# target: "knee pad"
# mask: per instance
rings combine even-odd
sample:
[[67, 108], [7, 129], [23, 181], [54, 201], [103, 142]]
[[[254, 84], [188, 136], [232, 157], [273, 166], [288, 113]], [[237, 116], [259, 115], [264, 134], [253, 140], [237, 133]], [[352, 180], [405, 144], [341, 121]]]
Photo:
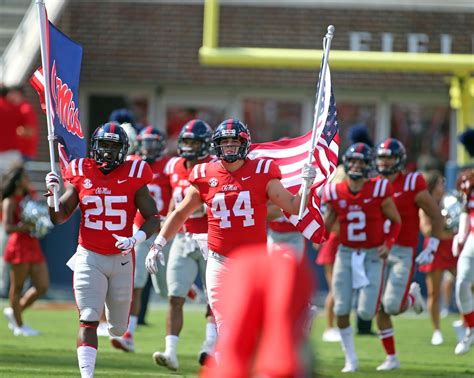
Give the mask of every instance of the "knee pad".
[[369, 321], [373, 319], [375, 315], [375, 312], [369, 312], [365, 310], [360, 310], [356, 312], [360, 318], [365, 321]]
[[383, 309], [386, 314], [391, 315], [395, 315], [399, 314], [401, 305], [400, 304], [393, 301], [384, 301], [383, 304]]
[[100, 314], [95, 310], [91, 308], [86, 308], [80, 311], [80, 321], [89, 322], [98, 322], [100, 319]]
[[119, 326], [109, 325], [110, 327], [108, 328], [109, 334], [113, 337], [121, 337], [127, 330], [127, 326], [123, 327]]
[[474, 300], [473, 295], [471, 289], [471, 282], [467, 280], [460, 280], [456, 282], [456, 302], [459, 309], [462, 313], [469, 313], [473, 311], [474, 304]]

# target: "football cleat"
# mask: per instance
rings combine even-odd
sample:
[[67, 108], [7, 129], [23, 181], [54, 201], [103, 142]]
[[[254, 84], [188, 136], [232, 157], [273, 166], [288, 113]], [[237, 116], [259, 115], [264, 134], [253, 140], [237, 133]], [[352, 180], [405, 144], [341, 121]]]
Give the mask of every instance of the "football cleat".
[[400, 362], [396, 356], [390, 357], [387, 356], [386, 360], [380, 365], [375, 369], [378, 371], [387, 371], [391, 370], [400, 369]]
[[461, 355], [466, 353], [469, 352], [469, 351], [471, 347], [474, 342], [474, 328], [469, 328], [471, 329], [468, 329], [463, 339], [456, 345], [455, 352], [456, 355]]
[[439, 345], [443, 344], [444, 341], [443, 336], [440, 330], [435, 330], [433, 333], [431, 341], [431, 344], [436, 346]]
[[13, 309], [10, 307], [6, 307], [5, 309], [4, 307], [3, 313], [8, 322], [8, 328], [11, 330], [15, 330], [13, 329], [18, 328], [14, 315]]
[[123, 350], [123, 351], [132, 353], [135, 351], [134, 344], [134, 340], [132, 335], [127, 331], [122, 337], [112, 337], [111, 339], [111, 343], [114, 348]]
[[212, 341], [205, 340], [202, 345], [201, 349], [198, 356], [198, 361], [201, 366], [205, 366], [204, 365], [206, 361], [209, 357], [213, 357], [214, 352], [214, 348], [215, 342], [210, 342]]
[[354, 360], [352, 361], [346, 361], [345, 364], [344, 368], [340, 371], [343, 373], [346, 373], [355, 372], [358, 370], [359, 366], [358, 360]]
[[415, 313], [419, 314], [425, 310], [426, 309], [426, 305], [424, 300], [421, 294], [421, 292], [419, 284], [415, 282], [412, 282], [410, 286], [409, 293], [410, 294], [412, 295], [414, 299], [413, 308], [415, 312]]
[[329, 328], [331, 329], [327, 329], [323, 332], [322, 339], [325, 342], [340, 342], [341, 340], [339, 329], [335, 328]]
[[14, 328], [13, 332], [15, 336], [24, 336], [28, 337], [31, 336], [38, 336], [40, 332], [31, 328], [28, 326], [24, 324], [23, 326]]
[[177, 357], [174, 353], [173, 355], [160, 352], [155, 352], [153, 355], [153, 359], [157, 365], [168, 367], [167, 368], [170, 370], [174, 371], [178, 370], [179, 366], [178, 359], [177, 361]]

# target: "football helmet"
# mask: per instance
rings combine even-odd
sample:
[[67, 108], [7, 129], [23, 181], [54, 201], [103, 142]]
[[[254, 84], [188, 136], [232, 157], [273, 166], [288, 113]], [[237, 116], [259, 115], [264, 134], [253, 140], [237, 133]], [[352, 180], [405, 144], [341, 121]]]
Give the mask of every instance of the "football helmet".
[[142, 129], [140, 133], [137, 138], [138, 146], [138, 153], [142, 158], [144, 160], [150, 163], [160, 158], [163, 154], [166, 148], [166, 134], [162, 131], [152, 126], [147, 126], [146, 128]]
[[[251, 138], [249, 130], [246, 125], [237, 119], [231, 119], [233, 118], [222, 121], [213, 133], [211, 147], [217, 157], [227, 162], [234, 162], [238, 160], [244, 160], [248, 153], [251, 143]], [[239, 139], [241, 144], [235, 153], [224, 153], [223, 146], [221, 145], [221, 141], [228, 138]]]
[[[400, 171], [404, 168], [407, 157], [405, 148], [403, 144], [398, 140], [394, 138], [388, 138], [377, 145], [375, 149], [376, 161], [376, 169], [379, 174], [386, 176]], [[378, 161], [380, 157], [396, 157], [396, 161], [393, 165], [389, 167], [385, 167]]]
[[[343, 156], [343, 160], [344, 168], [345, 172], [351, 179], [356, 180], [363, 178], [368, 178], [373, 169], [373, 153], [371, 148], [367, 144], [363, 143], [355, 143], [348, 148], [345, 152]], [[359, 169], [354, 169], [353, 164], [354, 160], [362, 161], [366, 164]]]
[[[102, 169], [109, 171], [115, 168], [124, 162], [129, 147], [128, 136], [122, 127], [117, 122], [108, 122], [96, 128], [90, 140], [90, 157], [100, 164], [102, 164]], [[103, 143], [105, 142], [112, 142], [117, 145], [115, 149], [110, 143]]]
[[[204, 121], [199, 119], [193, 119], [185, 124], [181, 130], [178, 139], [178, 146], [177, 151], [179, 155], [187, 160], [192, 160], [201, 159], [207, 157], [209, 154], [212, 131], [211, 127]], [[200, 145], [195, 147], [190, 145], [190, 141], [199, 141]]]

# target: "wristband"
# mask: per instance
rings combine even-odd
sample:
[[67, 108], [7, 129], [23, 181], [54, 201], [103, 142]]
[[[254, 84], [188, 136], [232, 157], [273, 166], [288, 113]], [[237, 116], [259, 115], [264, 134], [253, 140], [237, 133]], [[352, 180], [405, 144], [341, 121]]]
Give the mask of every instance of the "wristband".
[[154, 244], [158, 244], [162, 246], [163, 248], [167, 243], [167, 241], [162, 235], [158, 235], [155, 239]]
[[432, 237], [430, 237], [427, 247], [431, 249], [434, 252], [436, 252], [439, 246], [440, 241], [439, 240], [439, 239]]
[[136, 245], [137, 244], [144, 242], [147, 238], [145, 231], [139, 230], [133, 235], [133, 237], [136, 241]]
[[55, 196], [51, 195], [47, 197], [47, 203], [48, 207], [53, 208], [54, 208], [54, 197]]

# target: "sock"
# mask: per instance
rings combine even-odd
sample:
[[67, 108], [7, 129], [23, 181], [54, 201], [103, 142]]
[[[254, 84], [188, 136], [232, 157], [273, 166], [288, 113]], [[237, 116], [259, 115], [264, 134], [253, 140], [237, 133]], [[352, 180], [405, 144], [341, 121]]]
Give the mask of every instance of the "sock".
[[466, 328], [474, 328], [474, 311], [471, 311], [471, 312], [467, 314], [463, 314], [462, 317], [463, 315], [464, 322], [466, 326]]
[[342, 348], [345, 354], [346, 360], [346, 362], [353, 362], [357, 360], [357, 356], [355, 352], [354, 340], [353, 338], [352, 327], [350, 326], [348, 327], [343, 329], [339, 328], [340, 333], [341, 337], [341, 342]]
[[77, 349], [78, 364], [82, 378], [88, 378], [93, 377], [94, 373], [96, 358], [97, 353], [97, 349], [91, 346], [81, 345]]
[[384, 330], [380, 330], [379, 335], [381, 341], [386, 353], [389, 358], [393, 358], [395, 356], [395, 352], [394, 333], [393, 328], [389, 328]]
[[412, 294], [408, 294], [407, 300], [408, 302], [408, 307], [413, 307], [414, 303], [415, 303], [415, 299], [413, 295]]
[[217, 336], [217, 332], [216, 325], [213, 323], [206, 323], [206, 342], [208, 342], [210, 344], [214, 344], [216, 340]]
[[179, 340], [179, 336], [171, 335], [167, 335], [165, 338], [166, 347], [165, 352], [165, 354], [176, 354], [176, 348]]
[[129, 320], [128, 328], [127, 331], [133, 336], [135, 332], [138, 320], [138, 316], [132, 315], [130, 315]]

